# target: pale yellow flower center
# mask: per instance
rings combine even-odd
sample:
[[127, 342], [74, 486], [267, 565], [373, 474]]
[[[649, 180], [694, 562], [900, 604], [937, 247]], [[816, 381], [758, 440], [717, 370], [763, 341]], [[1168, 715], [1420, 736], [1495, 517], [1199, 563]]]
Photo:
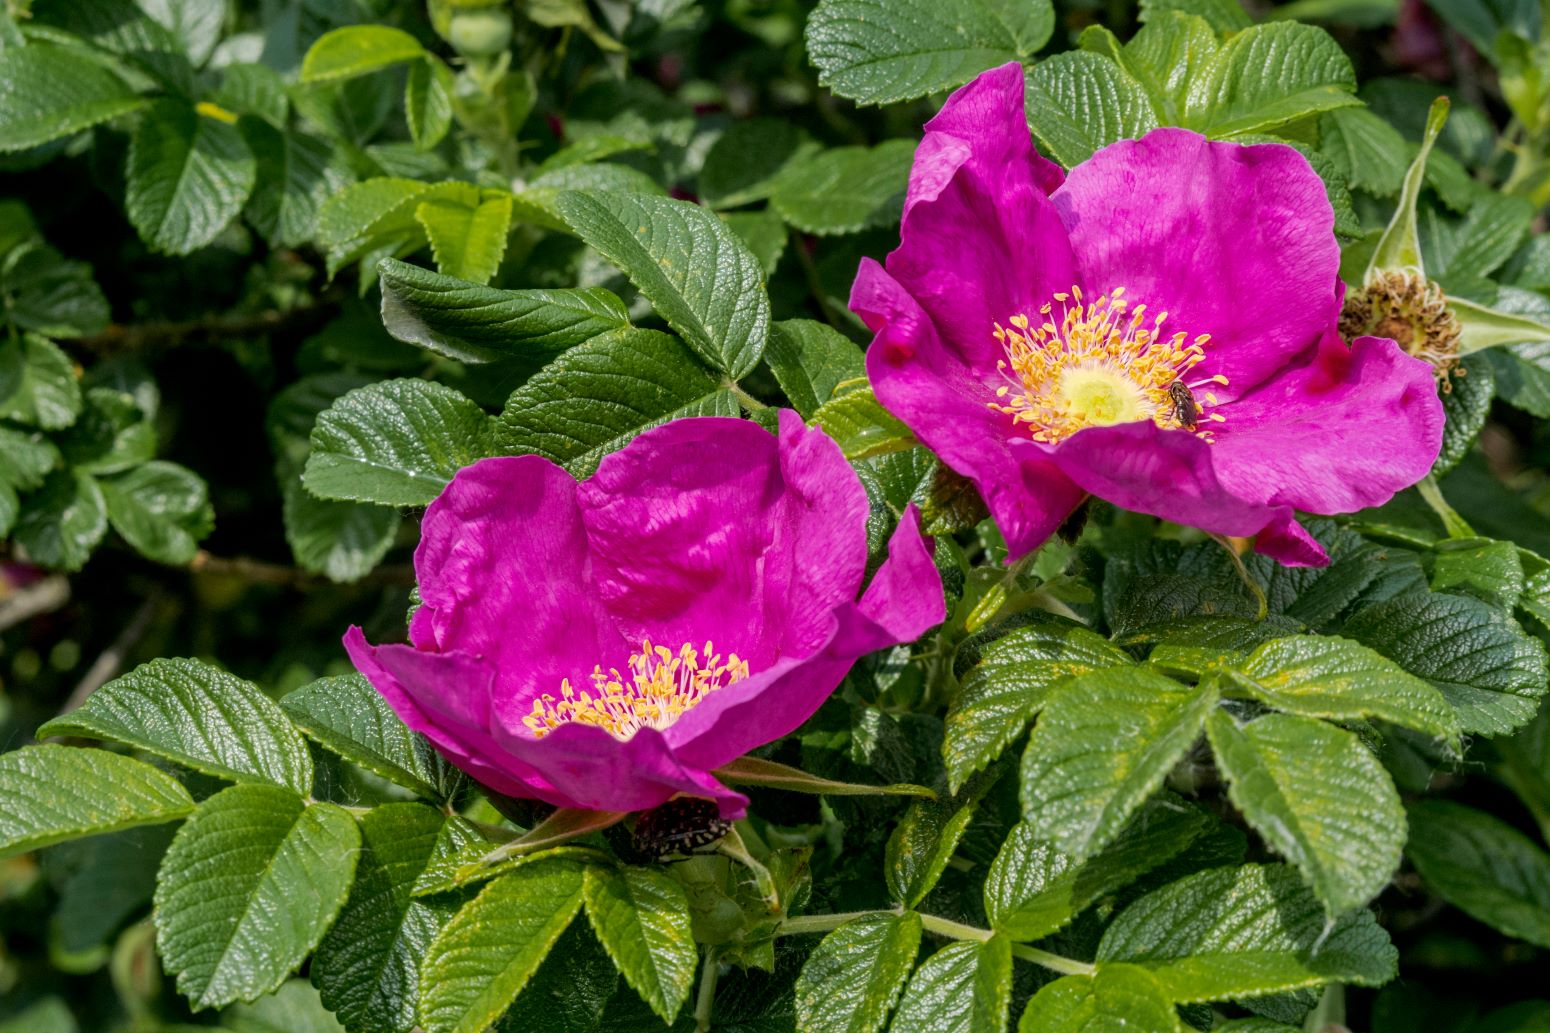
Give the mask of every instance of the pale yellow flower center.
[[1122, 287], [1085, 304], [1079, 287], [1068, 293], [1058, 293], [1040, 309], [1038, 324], [1023, 314], [1013, 315], [1006, 328], [997, 322], [994, 335], [1007, 356], [997, 364], [1007, 383], [999, 387], [991, 407], [1012, 416], [1037, 441], [1054, 444], [1085, 428], [1151, 420], [1160, 426], [1185, 429], [1212, 440], [1208, 424], [1223, 422], [1222, 415], [1205, 411], [1218, 404], [1215, 394], [1197, 390], [1228, 383], [1222, 375], [1191, 381], [1189, 372], [1204, 359], [1210, 336], [1202, 333], [1191, 340], [1184, 331], [1165, 334], [1166, 311], [1147, 321], [1146, 305], [1129, 306]]
[[624, 742], [645, 726], [663, 730], [710, 693], [748, 677], [750, 667], [734, 653], [722, 658], [708, 641], [700, 652], [687, 642], [675, 652], [646, 640], [630, 656], [624, 673], [615, 668], [605, 672], [599, 664], [591, 673], [592, 690], [574, 688], [568, 678], [562, 681], [558, 698], [548, 693], [534, 700], [531, 713], [523, 719], [526, 726], [538, 739], [565, 723], [589, 724], [602, 728]]

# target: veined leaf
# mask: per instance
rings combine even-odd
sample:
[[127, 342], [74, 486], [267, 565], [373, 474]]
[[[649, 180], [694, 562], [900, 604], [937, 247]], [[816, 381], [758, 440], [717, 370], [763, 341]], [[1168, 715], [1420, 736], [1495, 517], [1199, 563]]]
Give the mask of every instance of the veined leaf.
[[247, 783], [230, 787], [205, 801], [179, 831], [164, 858], [154, 900], [159, 953], [196, 1010], [254, 998], [277, 988], [316, 946], [344, 902], [356, 865], [360, 834], [350, 814], [330, 803], [308, 803], [289, 789]]
[[960, 941], [942, 948], [920, 965], [909, 981], [900, 1000], [891, 1028], [900, 1031], [929, 1031], [933, 1033], [995, 1033], [1005, 1029], [1010, 1008], [1012, 985], [1012, 960], [1009, 940], [999, 935], [985, 941]]
[[494, 274], [506, 249], [512, 211], [512, 197], [509, 193], [493, 192], [490, 196], [482, 197], [474, 207], [445, 198], [431, 198], [416, 207], [416, 218], [424, 228], [440, 271], [450, 276], [480, 284], [486, 283]]
[[124, 472], [99, 480], [109, 521], [118, 534], [145, 557], [178, 567], [187, 564], [197, 552], [198, 542], [213, 530], [214, 516], [205, 482], [190, 470], [169, 462], [152, 460]]
[[1352, 911], [1329, 924], [1324, 908], [1289, 866], [1247, 866], [1206, 870], [1158, 889], [1125, 908], [1106, 930], [1097, 950], [1099, 966], [1122, 961], [1148, 969], [1174, 1002], [1188, 1002], [1257, 996], [1338, 981], [1361, 986], [1382, 985], [1395, 975], [1397, 953], [1369, 911]]
[[540, 454], [584, 477], [605, 454], [621, 448], [641, 432], [677, 417], [696, 415], [736, 415], [739, 409], [734, 399], [679, 340], [660, 332], [628, 328], [597, 336], [569, 350], [514, 392], [499, 419], [496, 443], [502, 452]]
[[50, 745], [27, 746], [0, 755], [0, 857], [29, 851], [66, 840], [175, 820], [191, 813], [195, 804], [185, 788], [171, 776], [132, 758], [100, 750]]
[[66, 735], [108, 739], [125, 743], [218, 778], [274, 783], [306, 795], [312, 788], [312, 762], [304, 742], [277, 705], [251, 683], [199, 661], [188, 659], [159, 659], [147, 663], [97, 689], [80, 707], [43, 725], [39, 736]]
[[735, 379], [752, 370], [762, 354], [769, 331], [769, 302], [758, 261], [717, 216], [698, 205], [641, 194], [571, 191], [560, 196], [556, 205], [569, 224], [584, 240], [622, 270], [670, 324], [702, 358]]
[[435, 810], [422, 804], [403, 803], [378, 806], [361, 818], [363, 848], [353, 888], [336, 921], [319, 944], [310, 972], [326, 1006], [338, 1015], [350, 1033], [410, 1033], [416, 1026], [421, 962], [431, 942], [457, 907], [445, 897], [426, 900], [414, 899], [410, 892], [429, 858], [446, 818]]
[[448, 387], [416, 379], [400, 379], [375, 383], [346, 393], [319, 416], [311, 437], [311, 450], [302, 479], [307, 488], [319, 496], [397, 506], [423, 506], [433, 500], [460, 469], [494, 453], [494, 422], [475, 403]]
[[77, 418], [83, 407], [83, 395], [70, 358], [54, 343], [39, 335], [30, 333], [0, 343], [0, 416], [51, 430], [67, 427]]
[[942, 748], [950, 785], [955, 791], [970, 775], [986, 766], [1024, 731], [1054, 689], [1072, 678], [1102, 668], [1131, 665], [1131, 657], [1089, 629], [1062, 620], [1047, 619], [1014, 630], [979, 647], [974, 639], [960, 649], [960, 659], [972, 656], [975, 665], [959, 673], [961, 687], [947, 714]]
[[827, 325], [810, 320], [794, 319], [775, 322], [763, 357], [793, 406], [805, 419], [811, 419], [819, 408], [833, 397], [836, 387], [843, 382], [866, 377], [863, 353], [855, 343]]
[[300, 79], [304, 83], [321, 83], [351, 78], [425, 56], [425, 50], [414, 37], [401, 30], [382, 25], [349, 25], [326, 32], [313, 43], [302, 62]]
[[821, 428], [838, 443], [847, 459], [858, 460], [911, 448], [918, 444], [909, 428], [881, 406], [869, 386], [849, 391], [832, 398], [813, 413], [810, 422]]
[[670, 1026], [692, 989], [699, 958], [692, 931], [688, 899], [680, 883], [655, 869], [629, 866], [616, 869], [592, 866], [585, 871], [583, 893], [590, 924], [620, 972], [646, 1003]]
[[1069, 169], [1087, 159], [1097, 150], [1120, 139], [1138, 138], [1159, 125], [1151, 103], [1141, 85], [1109, 58], [1085, 51], [1060, 53], [1035, 65], [1026, 76], [1026, 103], [1031, 127], [1052, 156]]
[[1349, 59], [1331, 36], [1321, 28], [1292, 21], [1249, 27], [1228, 39], [1205, 74], [1189, 85], [1183, 125], [1217, 138], [1262, 132], [1320, 111], [1361, 104], [1354, 94], [1356, 80]]
[[1217, 762], [1228, 782], [1230, 800], [1267, 842], [1298, 867], [1332, 918], [1368, 902], [1386, 886], [1398, 866], [1405, 837], [1404, 813], [1394, 783], [1379, 761], [1354, 734], [1323, 721], [1284, 714], [1268, 714], [1240, 727], [1225, 711], [1212, 714], [1207, 727]]
[[0, 151], [24, 151], [135, 110], [147, 103], [122, 80], [80, 52], [35, 41], [25, 46], [8, 46], [0, 55]]
[[425, 738], [406, 727], [383, 698], [360, 674], [326, 677], [292, 691], [280, 701], [281, 710], [310, 738], [346, 759], [431, 800], [448, 803], [463, 783], [463, 776], [436, 753]]
[[421, 979], [420, 1020], [428, 1033], [476, 1033], [488, 1029], [512, 1003], [581, 907], [583, 898], [583, 867], [564, 858], [529, 863], [491, 883], [448, 922], [426, 952]]
[[1550, 947], [1550, 855], [1516, 829], [1483, 812], [1442, 800], [1420, 800], [1409, 808], [1412, 835], [1406, 849], [1427, 884], [1459, 909], [1506, 934], [1545, 947]]
[[914, 963], [922, 932], [920, 917], [911, 911], [899, 915], [875, 914], [853, 919], [828, 934], [807, 958], [795, 985], [798, 1027], [807, 1033], [880, 1033]]
[[220, 118], [204, 115], [186, 102], [168, 99], [156, 102], [143, 117], [131, 141], [128, 159], [125, 205], [129, 217], [143, 240], [156, 250], [177, 255], [188, 254], [209, 243], [241, 212], [256, 184], [256, 161], [237, 127]]
[[985, 0], [821, 0], [806, 24], [807, 56], [819, 70], [821, 83], [840, 95], [864, 104], [885, 104], [921, 97], [958, 86], [986, 69], [1014, 60], [1027, 60], [1048, 41], [1054, 27], [1054, 12], [1047, 0], [1008, 4]]
[[1093, 672], [1065, 682], [1043, 708], [1023, 758], [1021, 780], [1024, 820], [1038, 836], [1077, 860], [1092, 856], [1110, 842], [1134, 812], [1159, 787], [1170, 769], [1194, 745], [1217, 698], [1210, 684], [1190, 688], [1147, 669], [1110, 668]]
[[465, 362], [485, 362], [514, 357], [547, 358], [608, 331], [629, 326], [628, 315], [621, 300], [604, 288], [501, 290], [438, 274], [392, 259], [380, 264], [383, 324], [398, 339]]
[[33, 562], [49, 567], [72, 571], [80, 569], [107, 531], [106, 505], [99, 485], [90, 474], [69, 469], [50, 472], [39, 490], [23, 498], [13, 533], [15, 540]]
[[873, 147], [847, 147], [820, 151], [793, 160], [784, 167], [773, 184], [769, 202], [787, 223], [805, 232], [819, 235], [853, 233], [872, 227], [891, 225], [899, 220], [916, 145], [915, 140], [890, 140]]
[[1153, 974], [1137, 966], [1125, 964], [1099, 965], [1094, 975], [1067, 975], [1046, 985], [1031, 999], [1019, 1023], [1018, 1033], [1116, 1033], [1122, 1030], [1145, 1030], [1149, 1033], [1183, 1033], [1184, 1027], [1175, 1011], [1166, 988]]

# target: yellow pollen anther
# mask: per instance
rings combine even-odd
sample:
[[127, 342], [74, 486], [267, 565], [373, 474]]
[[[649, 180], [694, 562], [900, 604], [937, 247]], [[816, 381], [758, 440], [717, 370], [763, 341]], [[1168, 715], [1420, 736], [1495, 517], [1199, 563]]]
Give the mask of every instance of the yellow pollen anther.
[[1219, 404], [1214, 392], [1195, 397], [1193, 390], [1211, 385], [1227, 386], [1227, 377], [1191, 378], [1189, 372], [1204, 359], [1211, 335], [1163, 332], [1169, 313], [1161, 311], [1146, 324], [1146, 305], [1131, 305], [1120, 286], [1084, 304], [1081, 288], [1058, 292], [1038, 310], [1044, 321], [1035, 326], [1023, 312], [1009, 317], [1007, 326], [995, 324], [994, 335], [1007, 357], [997, 365], [1008, 385], [997, 386], [991, 408], [1008, 414], [1037, 441], [1053, 444], [1085, 428], [1151, 419], [1161, 427], [1185, 429], [1210, 442], [1212, 435], [1201, 425], [1224, 422], [1222, 415], [1199, 410]]
[[645, 726], [664, 730], [707, 695], [750, 676], [749, 665], [734, 653], [722, 658], [708, 641], [701, 652], [686, 642], [676, 652], [647, 640], [630, 656], [623, 675], [617, 668], [604, 672], [599, 664], [590, 675], [592, 690], [573, 688], [568, 677], [560, 683], [560, 700], [547, 693], [534, 700], [531, 713], [522, 720], [537, 739], [563, 724], [576, 723], [598, 726], [623, 742]]

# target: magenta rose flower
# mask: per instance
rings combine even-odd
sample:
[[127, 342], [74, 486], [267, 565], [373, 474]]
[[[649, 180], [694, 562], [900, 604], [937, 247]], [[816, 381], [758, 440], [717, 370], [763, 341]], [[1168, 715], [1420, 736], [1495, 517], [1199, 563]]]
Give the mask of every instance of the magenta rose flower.
[[679, 794], [716, 800], [723, 818], [741, 817], [747, 798], [718, 782], [713, 770], [798, 728], [865, 653], [915, 639], [946, 616], [941, 583], [912, 507], [900, 521], [883, 564], [861, 593], [868, 557], [866, 492], [834, 441], [783, 410], [778, 438], [750, 422], [727, 418], [681, 419], [641, 435], [580, 484], [556, 464], [537, 456], [491, 458], [462, 470], [426, 511], [415, 562], [423, 604], [410, 622], [410, 644], [370, 645], [356, 627], [343, 640], [352, 660], [410, 728], [421, 732], [454, 763], [497, 792], [574, 808], [629, 812], [653, 807]]
[[911, 172], [899, 247], [881, 264], [863, 260], [850, 303], [876, 335], [867, 367], [878, 399], [950, 466], [977, 484], [1016, 558], [1037, 547], [1088, 495], [1220, 535], [1257, 537], [1257, 548], [1290, 565], [1323, 565], [1326, 554], [1294, 519], [1294, 510], [1330, 515], [1378, 505], [1427, 474], [1440, 448], [1443, 415], [1430, 368], [1387, 339], [1359, 338], [1347, 347], [1336, 331], [1342, 291], [1332, 211], [1320, 178], [1289, 145], [1216, 143], [1185, 129], [1163, 129], [1104, 148], [1066, 175], [1033, 150], [1025, 119], [1022, 70], [1014, 63], [987, 72], [954, 94], [927, 127]]

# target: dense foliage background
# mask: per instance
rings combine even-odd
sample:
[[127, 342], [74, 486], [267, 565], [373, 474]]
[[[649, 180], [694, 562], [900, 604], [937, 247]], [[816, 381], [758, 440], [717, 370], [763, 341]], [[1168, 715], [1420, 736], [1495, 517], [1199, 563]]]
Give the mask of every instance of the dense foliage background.
[[[1219, 1028], [1521, 1033], [1550, 1025], [1550, 720], [1541, 714], [1550, 614], [1549, 335], [1550, 45], [1537, 0], [1301, 0], [1287, 5], [1190, 0], [517, 0], [6, 0], [0, 27], [0, 750], [0, 1031], [257, 1031], [562, 1030], [987, 1030]], [[1028, 67], [1029, 122], [1042, 151], [1069, 168], [1113, 140], [1176, 124], [1225, 140], [1291, 142], [1325, 178], [1354, 287], [1395, 213], [1415, 209], [1424, 271], [1457, 305], [1471, 349], [1447, 381], [1448, 432], [1434, 477], [1381, 510], [1308, 523], [1335, 561], [1318, 571], [1247, 559], [1268, 618], [1217, 543], [1107, 506], [1011, 574], [977, 497], [879, 408], [861, 378], [866, 331], [845, 305], [859, 259], [891, 250], [919, 128], [951, 87], [1014, 58]], [[354, 622], [381, 642], [402, 638], [419, 513], [458, 468], [486, 455], [536, 451], [581, 475], [639, 431], [676, 415], [745, 413], [766, 423], [786, 404], [835, 435], [874, 498], [870, 540], [880, 550], [906, 501], [922, 505], [948, 589], [949, 621], [920, 643], [866, 659], [802, 732], [767, 749], [767, 758], [844, 784], [924, 784], [936, 798], [758, 789], [737, 850], [656, 863], [659, 838], [620, 826], [518, 866], [479, 860], [543, 819], [533, 808], [486, 798], [401, 727], [346, 663], [338, 638]], [[1438, 95], [1452, 106], [1429, 160], [1405, 183]]]

